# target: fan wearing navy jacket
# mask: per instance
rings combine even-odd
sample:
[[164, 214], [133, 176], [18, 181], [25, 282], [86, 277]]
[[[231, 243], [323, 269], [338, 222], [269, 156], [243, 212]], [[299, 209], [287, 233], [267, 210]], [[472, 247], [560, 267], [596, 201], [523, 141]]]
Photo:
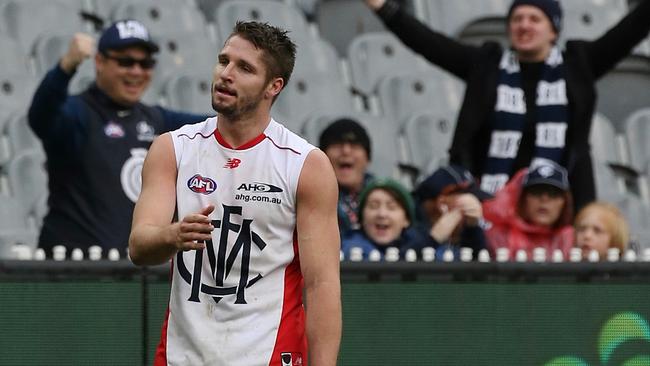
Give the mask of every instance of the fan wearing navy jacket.
[[[45, 217], [38, 244], [50, 255], [53, 246], [58, 245], [86, 250], [93, 245], [99, 245], [106, 251], [111, 248], [126, 249], [131, 226], [132, 214], [140, 189], [140, 173], [145, 155], [155, 136], [189, 123], [201, 121], [208, 117], [178, 112], [142, 104], [140, 100], [150, 83], [156, 61], [153, 56], [160, 47], [151, 39], [145, 26], [135, 20], [122, 20], [114, 23], [103, 32], [96, 47], [93, 36], [82, 33], [75, 34], [65, 55], [45, 76], [35, 93], [28, 114], [29, 125], [41, 140], [46, 153], [49, 178], [49, 211]], [[94, 54], [96, 81], [80, 95], [68, 95], [68, 85], [78, 66]]]

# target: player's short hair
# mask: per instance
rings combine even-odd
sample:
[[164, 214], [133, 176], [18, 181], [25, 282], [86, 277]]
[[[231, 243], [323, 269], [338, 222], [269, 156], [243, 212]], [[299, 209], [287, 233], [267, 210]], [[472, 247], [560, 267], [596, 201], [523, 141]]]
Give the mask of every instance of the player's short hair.
[[288, 36], [288, 31], [282, 29], [268, 24], [254, 21], [245, 22], [243, 21], [238, 21], [228, 39], [236, 35], [241, 37], [252, 43], [256, 48], [263, 51], [263, 61], [267, 68], [267, 80], [277, 77], [281, 77], [284, 81], [284, 87], [288, 84], [290, 78], [294, 67], [296, 55], [296, 46]]

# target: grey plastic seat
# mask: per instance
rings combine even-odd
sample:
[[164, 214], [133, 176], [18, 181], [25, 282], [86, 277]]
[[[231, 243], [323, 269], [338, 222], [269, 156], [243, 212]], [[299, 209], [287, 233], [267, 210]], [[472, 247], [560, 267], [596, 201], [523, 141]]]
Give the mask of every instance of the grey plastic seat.
[[26, 211], [22, 201], [13, 197], [0, 196], [0, 259], [8, 259], [12, 258], [11, 247], [16, 244], [24, 244], [34, 248], [36, 247], [38, 233], [36, 229], [29, 227]]
[[142, 22], [151, 32], [151, 36], [155, 39], [159, 34], [172, 31], [177, 32], [182, 32], [207, 33], [206, 23], [202, 12], [190, 2], [170, 0], [157, 0], [155, 1], [129, 1], [116, 3], [111, 12], [111, 19], [114, 21], [122, 19], [136, 19]]
[[603, 115], [599, 113], [596, 113], [593, 118], [589, 141], [592, 148], [592, 157], [596, 160], [608, 163], [617, 163], [621, 164], [626, 163], [625, 154], [621, 149], [621, 148], [617, 133], [611, 121], [610, 121]]
[[45, 169], [45, 155], [40, 151], [35, 149], [33, 150], [25, 150], [15, 155], [9, 163], [7, 168], [9, 184], [12, 196], [19, 199], [24, 207], [25, 214], [31, 214], [35, 212], [41, 196], [47, 193], [48, 188], [47, 184], [48, 178]]
[[37, 85], [38, 81], [35, 77], [27, 74], [2, 74], [0, 69], [0, 108], [4, 109], [17, 110], [23, 108], [25, 111], [30, 102]]
[[638, 110], [631, 115], [625, 122], [625, 140], [626, 138], [629, 153], [630, 165], [639, 172], [647, 174], [650, 170], [650, 146], [648, 146], [650, 139], [650, 105], [649, 107]]
[[451, 76], [438, 69], [430, 68], [428, 72], [413, 73], [389, 76], [380, 81], [377, 93], [380, 104], [385, 116], [399, 123], [419, 111], [432, 110], [450, 120], [455, 120], [461, 103], [463, 85]]
[[42, 1], [38, 0], [7, 0], [0, 4], [0, 32], [9, 36], [19, 42], [23, 50], [31, 50], [37, 38], [52, 31], [60, 32], [65, 31], [83, 31], [85, 26], [79, 14], [79, 4], [71, 1], [55, 0]]
[[451, 144], [454, 131], [455, 121], [431, 111], [421, 111], [413, 115], [405, 120], [401, 127], [400, 133], [404, 141], [407, 156], [406, 161], [410, 164], [418, 168], [420, 172], [426, 174], [433, 171], [442, 164], [448, 163], [448, 150]]
[[563, 29], [560, 35], [560, 40], [571, 39], [585, 39], [589, 40], [594, 39], [602, 35], [625, 15], [628, 11], [628, 7], [625, 0], [609, 0], [605, 1], [597, 0], [571, 0], [561, 2], [563, 9]]
[[19, 112], [10, 117], [5, 127], [7, 136], [10, 142], [12, 155], [16, 156], [23, 151], [30, 150], [36, 150], [43, 151], [43, 149], [40, 141], [31, 129], [28, 123], [26, 114], [23, 112]]
[[156, 39], [160, 47], [160, 52], [154, 56], [158, 59], [155, 71], [156, 73], [165, 74], [174, 73], [180, 71], [186, 72], [205, 73], [207, 77], [211, 77], [213, 69], [217, 62], [217, 57], [220, 50], [220, 46], [211, 40], [207, 35], [193, 32], [180, 32], [168, 30], [166, 33], [160, 33]]
[[506, 15], [511, 3], [511, 0], [466, 0], [460, 1], [438, 0], [425, 0], [427, 4], [429, 15], [428, 23], [432, 28], [443, 32], [452, 36], [458, 36], [462, 30], [469, 24], [477, 19], [491, 17], [502, 17]]
[[387, 32], [376, 32], [362, 34], [354, 38], [350, 44], [348, 54], [352, 83], [359, 92], [368, 95], [374, 93], [380, 80], [387, 75], [393, 75], [400, 70], [419, 71], [423, 73], [432, 69], [426, 61], [402, 44], [400, 40], [392, 34]]
[[344, 57], [349, 55], [350, 42], [361, 34], [377, 32], [385, 32], [386, 28], [378, 17], [361, 1], [339, 0], [330, 0], [328, 1], [321, 1], [317, 8], [316, 17], [316, 22], [318, 26], [320, 35], [334, 45], [339, 54]]
[[231, 0], [223, 1], [215, 11], [214, 17], [220, 36], [224, 38], [231, 33], [234, 26], [238, 20], [247, 21], [263, 21], [290, 31], [289, 35], [293, 41], [299, 44], [306, 40], [311, 38], [309, 26], [305, 17], [298, 9], [283, 2], [264, 0]]
[[303, 123], [314, 113], [329, 111], [354, 111], [353, 96], [349, 88], [338, 79], [322, 73], [293, 74], [289, 83], [281, 93], [272, 108], [272, 116], [293, 131], [299, 131]]
[[369, 170], [378, 177], [389, 177], [400, 178], [401, 174], [400, 167], [401, 163], [400, 154], [397, 137], [386, 133], [386, 128], [391, 122], [383, 118], [353, 111], [345, 112], [338, 110], [332, 110], [318, 113], [314, 113], [303, 123], [298, 132], [307, 140], [318, 147], [319, 138], [322, 131], [339, 118], [348, 118], [359, 122], [366, 130], [371, 141], [371, 158]]
[[332, 45], [324, 39], [316, 38], [308, 43], [299, 45], [293, 73], [299, 75], [303, 75], [309, 73], [316, 73], [327, 74], [331, 77], [335, 77], [343, 81], [343, 76], [340, 67], [340, 60], [338, 54]]
[[457, 37], [460, 42], [479, 46], [488, 41], [498, 42], [506, 50], [509, 46], [509, 40], [507, 32], [507, 19], [503, 16], [493, 16], [489, 17], [485, 17], [474, 20], [461, 29]]
[[599, 96], [596, 108], [598, 112], [604, 115], [613, 122], [617, 131], [622, 131], [624, 127], [623, 123], [633, 111], [639, 110], [650, 106], [650, 99], [647, 94], [650, 89], [650, 58], [637, 55], [630, 55], [623, 60], [616, 68], [604, 76], [597, 84], [597, 90]]
[[0, 57], [0, 69], [7, 73], [24, 74], [29, 73], [28, 64], [29, 57], [27, 52], [22, 47], [18, 41], [9, 37], [4, 34], [0, 34], [0, 50], [2, 50], [2, 57]]
[[216, 113], [212, 108], [211, 78], [204, 74], [181, 73], [172, 75], [166, 82], [164, 92], [168, 102], [168, 108], [179, 110], [201, 114], [215, 115]]
[[650, 219], [650, 207], [634, 196], [627, 195], [615, 202], [627, 220], [630, 228], [630, 240], [641, 248], [646, 248], [650, 247]]

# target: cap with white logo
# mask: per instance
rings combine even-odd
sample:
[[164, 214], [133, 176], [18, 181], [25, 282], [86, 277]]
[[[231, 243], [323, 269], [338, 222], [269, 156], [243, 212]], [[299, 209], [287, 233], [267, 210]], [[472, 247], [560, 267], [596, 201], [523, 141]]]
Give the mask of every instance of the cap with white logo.
[[114, 23], [103, 32], [98, 43], [98, 51], [103, 53], [107, 50], [112, 49], [121, 49], [133, 46], [140, 46], [152, 53], [158, 52], [159, 48], [157, 44], [150, 38], [148, 29], [140, 22], [136, 20], [121, 20]]

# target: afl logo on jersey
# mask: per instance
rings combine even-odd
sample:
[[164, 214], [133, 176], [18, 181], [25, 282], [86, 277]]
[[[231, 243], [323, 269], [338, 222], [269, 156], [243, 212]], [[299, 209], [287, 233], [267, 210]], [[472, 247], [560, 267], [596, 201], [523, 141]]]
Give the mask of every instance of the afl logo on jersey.
[[204, 177], [199, 174], [196, 174], [190, 178], [187, 183], [188, 188], [193, 192], [202, 194], [207, 195], [212, 193], [216, 190], [217, 186], [216, 182], [212, 178]]

